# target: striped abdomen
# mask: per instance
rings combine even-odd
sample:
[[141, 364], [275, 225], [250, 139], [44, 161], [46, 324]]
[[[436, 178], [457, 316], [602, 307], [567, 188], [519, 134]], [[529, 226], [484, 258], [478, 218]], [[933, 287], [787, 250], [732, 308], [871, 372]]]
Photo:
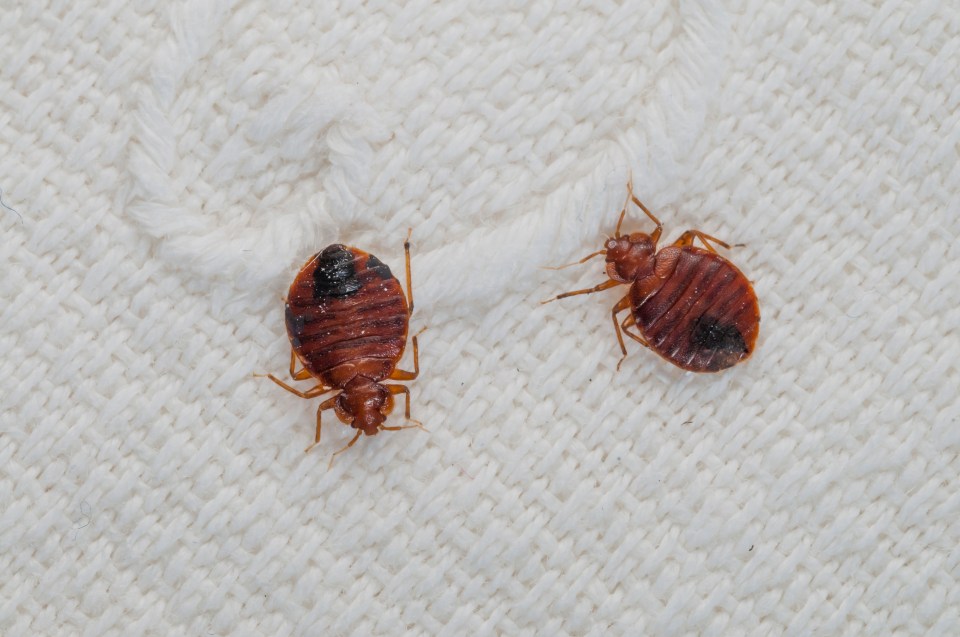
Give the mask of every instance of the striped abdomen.
[[720, 255], [697, 248], [686, 246], [665, 249], [657, 254], [658, 278], [653, 286], [650, 278], [635, 282], [631, 288], [632, 312], [640, 333], [654, 351], [683, 369], [700, 372], [713, 372], [728, 368], [751, 354], [756, 341], [760, 319], [757, 300], [750, 283], [738, 269]]
[[393, 371], [404, 350], [408, 326], [407, 303], [400, 284], [387, 267], [374, 256], [355, 248], [334, 244], [324, 249], [304, 265], [289, 289], [286, 311], [287, 330], [293, 348], [306, 369], [328, 386], [342, 387], [357, 375], [376, 381], [384, 379]]

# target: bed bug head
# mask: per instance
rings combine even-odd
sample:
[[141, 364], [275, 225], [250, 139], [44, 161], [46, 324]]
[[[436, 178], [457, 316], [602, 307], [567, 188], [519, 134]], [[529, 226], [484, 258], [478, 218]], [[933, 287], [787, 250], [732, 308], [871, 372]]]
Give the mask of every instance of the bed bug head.
[[361, 431], [367, 435], [374, 435], [378, 433], [382, 425], [393, 406], [393, 397], [383, 385], [363, 376], [357, 376], [344, 386], [342, 393], [338, 395], [335, 407], [337, 416], [343, 423]]
[[648, 274], [653, 272], [655, 259], [656, 242], [650, 235], [638, 232], [623, 236], [619, 235], [606, 241], [605, 248], [607, 273], [610, 278], [621, 283], [629, 283]]
[[[662, 233], [662, 224], [633, 193], [632, 176], [627, 185], [627, 196], [616, 226], [614, 237], [607, 240], [605, 247], [608, 277], [620, 283], [630, 283], [654, 272], [656, 245]], [[622, 235], [620, 231], [627, 212], [628, 206], [631, 201], [644, 212], [656, 226], [652, 234], [638, 232]]]

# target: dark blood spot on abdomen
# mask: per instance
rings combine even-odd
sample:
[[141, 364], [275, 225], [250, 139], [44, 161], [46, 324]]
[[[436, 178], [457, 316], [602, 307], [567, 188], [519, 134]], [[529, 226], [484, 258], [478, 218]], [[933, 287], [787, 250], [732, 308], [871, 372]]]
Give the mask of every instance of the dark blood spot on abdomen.
[[729, 324], [722, 324], [710, 317], [702, 316], [696, 320], [691, 336], [691, 340], [696, 347], [708, 350], [740, 354], [747, 353], [748, 349], [742, 335], [736, 326]]
[[321, 298], [327, 296], [339, 298], [349, 296], [357, 292], [362, 286], [362, 282], [357, 278], [355, 270], [355, 256], [351, 251], [341, 244], [334, 244], [324, 249], [317, 257], [317, 263], [313, 273], [314, 287], [314, 298]]
[[380, 279], [389, 279], [392, 277], [392, 273], [388, 266], [381, 261], [374, 255], [369, 255], [367, 262], [367, 268], [374, 272]]
[[285, 307], [285, 315], [289, 338], [294, 349], [300, 348], [301, 343], [301, 337], [305, 329], [306, 321], [304, 316], [293, 311], [288, 302]]

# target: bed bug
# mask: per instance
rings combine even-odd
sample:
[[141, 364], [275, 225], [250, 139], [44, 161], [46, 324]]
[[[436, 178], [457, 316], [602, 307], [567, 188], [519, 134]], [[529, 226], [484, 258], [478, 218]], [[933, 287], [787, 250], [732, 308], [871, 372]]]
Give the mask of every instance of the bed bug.
[[[405, 296], [399, 282], [388, 267], [375, 256], [359, 249], [340, 244], [330, 245], [310, 258], [300, 270], [290, 287], [285, 304], [286, 326], [291, 346], [290, 376], [295, 380], [316, 379], [316, 386], [306, 391], [296, 390], [270, 373], [266, 376], [283, 388], [302, 398], [314, 398], [335, 390], [340, 392], [321, 402], [317, 409], [315, 440], [305, 451], [309, 451], [320, 442], [322, 412], [332, 408], [340, 421], [357, 430], [350, 442], [331, 457], [331, 465], [335, 456], [352, 447], [362, 433], [370, 436], [383, 432], [423, 426], [410, 418], [410, 394], [408, 386], [387, 383], [383, 380], [408, 381], [417, 378], [419, 371], [418, 336], [412, 336], [414, 372], [396, 368], [406, 346], [409, 322], [414, 306], [412, 293], [410, 259], [410, 233], [404, 243], [407, 292]], [[405, 394], [405, 418], [414, 424], [402, 426], [386, 426], [384, 422], [391, 411], [397, 394]], [[304, 368], [296, 370], [298, 360]]]
[[[576, 262], [555, 269], [583, 263], [597, 256], [605, 255], [608, 280], [592, 288], [563, 293], [547, 302], [581, 294], [598, 292], [623, 284], [630, 285], [629, 292], [612, 308], [612, 318], [622, 355], [617, 366], [618, 371], [627, 354], [623, 333], [682, 369], [697, 372], [716, 372], [728, 368], [749, 357], [755, 347], [760, 319], [758, 302], [749, 280], [729, 261], [718, 253], [712, 244], [730, 248], [725, 242], [697, 230], [688, 230], [673, 244], [657, 251], [657, 244], [662, 232], [662, 224], [633, 193], [632, 182], [628, 182], [626, 199], [617, 224], [614, 237], [607, 240], [604, 248]], [[639, 232], [621, 236], [620, 229], [631, 200], [657, 225], [651, 234]], [[620, 323], [617, 314], [630, 309], [630, 314]], [[693, 246], [694, 239], [699, 239], [705, 248]]]

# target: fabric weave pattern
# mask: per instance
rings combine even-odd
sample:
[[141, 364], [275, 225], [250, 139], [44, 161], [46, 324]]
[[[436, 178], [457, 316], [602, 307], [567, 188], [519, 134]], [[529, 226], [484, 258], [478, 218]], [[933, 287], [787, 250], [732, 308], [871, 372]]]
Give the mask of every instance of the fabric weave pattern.
[[[938, 2], [813, 3], [446, 0], [442, 2], [261, 0], [61, 2], [6, 3], [0, 14], [0, 186], [2, 192], [0, 257], [0, 635], [956, 635], [960, 633], [960, 369], [960, 9]], [[282, 296], [305, 257], [336, 241], [369, 251], [400, 273], [406, 228], [413, 227], [414, 331], [421, 329], [421, 377], [410, 384], [414, 416], [428, 427], [365, 438], [326, 471], [328, 457], [352, 435], [329, 414], [320, 445], [308, 455], [317, 401], [302, 401], [252, 373], [287, 373]], [[627, 288], [540, 305], [547, 297], [604, 281], [598, 262], [559, 271], [541, 270], [592, 253], [612, 231], [632, 172], [637, 194], [665, 223], [665, 243], [692, 227], [739, 245], [725, 254], [753, 281], [763, 313], [757, 350], [749, 361], [717, 376], [683, 373], [632, 342], [623, 369], [608, 312]], [[650, 230], [645, 216], [633, 210], [624, 229]]]

